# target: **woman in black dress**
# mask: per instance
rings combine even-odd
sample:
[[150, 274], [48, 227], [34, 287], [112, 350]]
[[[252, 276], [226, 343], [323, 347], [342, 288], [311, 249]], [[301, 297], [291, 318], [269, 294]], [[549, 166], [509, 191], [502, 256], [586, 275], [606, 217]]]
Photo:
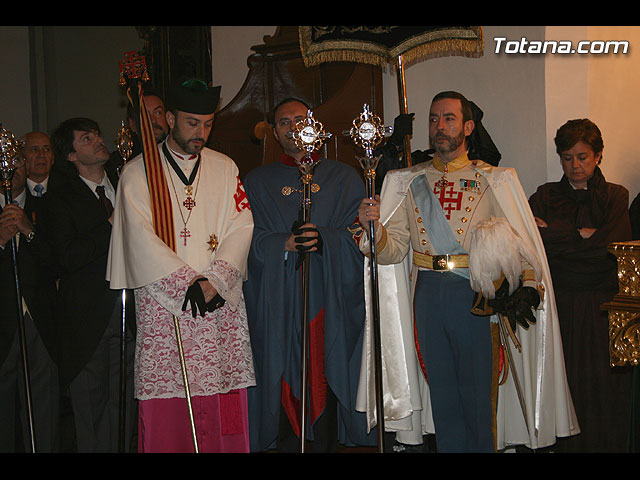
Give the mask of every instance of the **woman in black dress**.
[[610, 367], [609, 356], [608, 315], [600, 306], [604, 303], [610, 301], [618, 289], [616, 257], [606, 249], [613, 242], [631, 240], [631, 230], [628, 212], [629, 194], [625, 187], [607, 182], [598, 166], [602, 159], [604, 145], [600, 131], [589, 119], [570, 120], [557, 131], [555, 141], [564, 174], [560, 182], [549, 182], [539, 187], [529, 201], [544, 243], [551, 272], [557, 305], [568, 380], [581, 431], [579, 435], [558, 441], [556, 451], [579, 452], [627, 452], [630, 411], [630, 367]]

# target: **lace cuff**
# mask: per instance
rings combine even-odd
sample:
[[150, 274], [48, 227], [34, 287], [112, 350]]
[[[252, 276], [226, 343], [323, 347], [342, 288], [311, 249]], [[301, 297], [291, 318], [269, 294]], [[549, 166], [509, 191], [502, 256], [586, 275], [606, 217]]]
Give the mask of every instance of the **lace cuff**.
[[183, 313], [182, 308], [186, 291], [189, 287], [194, 277], [199, 273], [189, 266], [185, 265], [174, 272], [163, 278], [146, 286], [145, 289], [153, 298], [157, 302], [163, 307], [174, 315], [179, 316]]
[[210, 266], [202, 273], [209, 281], [220, 295], [225, 299], [227, 305], [234, 311], [237, 309], [238, 305], [243, 298], [242, 283], [242, 277], [240, 271], [226, 261], [221, 260], [217, 260], [212, 262]]

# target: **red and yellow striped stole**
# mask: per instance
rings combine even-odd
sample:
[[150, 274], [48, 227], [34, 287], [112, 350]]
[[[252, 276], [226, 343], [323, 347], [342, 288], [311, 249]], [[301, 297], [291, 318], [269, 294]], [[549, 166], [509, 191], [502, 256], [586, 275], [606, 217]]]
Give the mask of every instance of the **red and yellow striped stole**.
[[[138, 83], [138, 90], [140, 121], [140, 138], [143, 148], [143, 154], [151, 203], [153, 222], [155, 232], [161, 240], [175, 252], [175, 233], [170, 195], [157, 143], [153, 134], [153, 130], [144, 100], [142, 85]], [[127, 93], [131, 102], [129, 89]]]

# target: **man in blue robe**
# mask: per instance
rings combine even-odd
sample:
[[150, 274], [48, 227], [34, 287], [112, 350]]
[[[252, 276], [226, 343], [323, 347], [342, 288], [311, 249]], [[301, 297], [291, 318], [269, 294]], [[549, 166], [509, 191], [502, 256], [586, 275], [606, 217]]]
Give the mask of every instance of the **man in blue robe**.
[[309, 336], [307, 434], [313, 452], [336, 450], [338, 444], [349, 445], [375, 444], [375, 433], [368, 434], [365, 415], [355, 410], [364, 324], [363, 257], [353, 240], [350, 228], [357, 225], [357, 208], [365, 190], [362, 180], [352, 167], [334, 160], [320, 159], [313, 172], [310, 223], [303, 225], [296, 223], [301, 216], [300, 172], [295, 160], [306, 155], [287, 134], [295, 127], [295, 121], [306, 117], [309, 108], [297, 99], [286, 99], [275, 108], [273, 131], [283, 150], [280, 161], [257, 168], [248, 174], [244, 182], [254, 219], [254, 233], [249, 257], [248, 278], [244, 288], [255, 366], [257, 387], [248, 389], [251, 451], [261, 451], [276, 448], [280, 451], [300, 451], [301, 336], [303, 312], [302, 278], [297, 247], [309, 248]]

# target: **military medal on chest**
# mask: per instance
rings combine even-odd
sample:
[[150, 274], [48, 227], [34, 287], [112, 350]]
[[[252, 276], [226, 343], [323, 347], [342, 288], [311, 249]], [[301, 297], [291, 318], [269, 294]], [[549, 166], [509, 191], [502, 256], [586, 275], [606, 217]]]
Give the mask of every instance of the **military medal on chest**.
[[480, 175], [476, 173], [476, 179], [460, 179], [460, 190], [462, 191], [473, 192], [477, 194], [481, 193], [481, 183], [479, 179]]

